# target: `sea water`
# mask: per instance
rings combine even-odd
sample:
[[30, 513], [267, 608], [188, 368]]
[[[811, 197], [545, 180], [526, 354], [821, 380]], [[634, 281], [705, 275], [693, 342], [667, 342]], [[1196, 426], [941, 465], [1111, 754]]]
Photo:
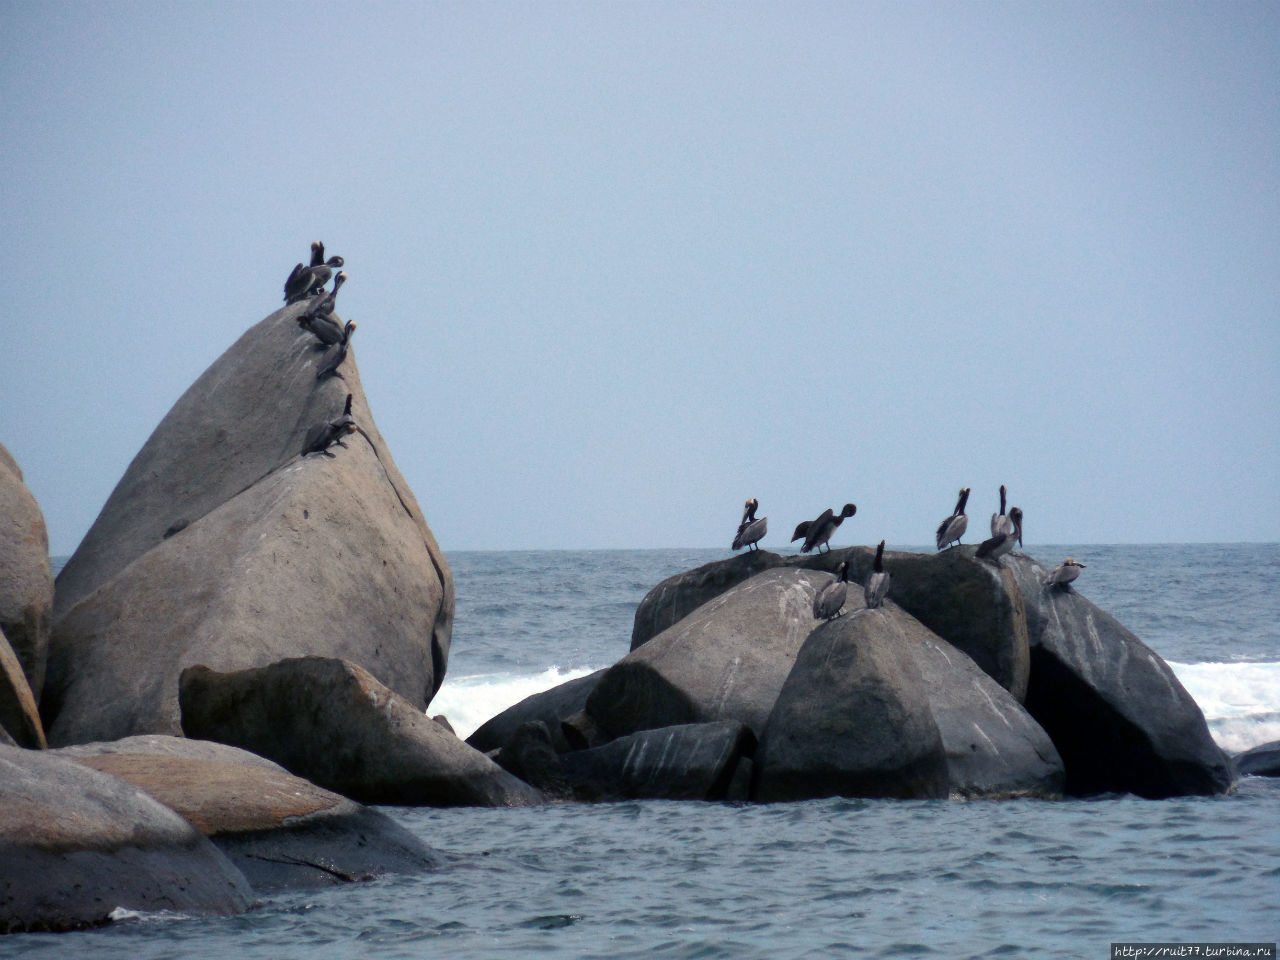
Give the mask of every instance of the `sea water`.
[[[217, 919], [130, 914], [104, 928], [78, 933], [0, 937], [0, 956], [172, 958], [451, 958], [1109, 957], [1109, 943], [1124, 941], [1276, 941], [1280, 936], [1280, 783], [1246, 777], [1231, 796], [1153, 801], [1118, 795], [1063, 801], [949, 801], [827, 800], [772, 806], [653, 801], [501, 810], [381, 808], [445, 855], [444, 867], [432, 873], [270, 897], [247, 915]], [[462, 736], [502, 709], [532, 693], [610, 664], [627, 652], [635, 606], [651, 586], [673, 573], [725, 556], [724, 550], [452, 553], [458, 609], [448, 676], [429, 713], [444, 713]], [[1075, 588], [1122, 621], [1169, 663], [1204, 711], [1216, 741], [1233, 752], [1280, 736], [1280, 544], [1152, 546], [1049, 546], [1029, 551], [1047, 567], [1070, 555], [1088, 565]]]

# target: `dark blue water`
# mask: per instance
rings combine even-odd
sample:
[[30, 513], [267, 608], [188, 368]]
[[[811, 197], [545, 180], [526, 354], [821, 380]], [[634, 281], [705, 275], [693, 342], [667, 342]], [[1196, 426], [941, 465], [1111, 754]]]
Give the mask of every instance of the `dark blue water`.
[[[251, 914], [220, 920], [142, 917], [79, 934], [0, 937], [0, 956], [171, 958], [512, 958], [1035, 957], [1106, 958], [1112, 940], [1273, 941], [1280, 937], [1280, 785], [1250, 777], [1229, 797], [1144, 801], [1125, 796], [1065, 801], [824, 801], [766, 806], [657, 802], [503, 810], [384, 810], [448, 856], [439, 872], [272, 898]], [[1280, 662], [1280, 546], [1051, 547], [1033, 552], [1046, 564], [1070, 554], [1089, 565], [1077, 587], [1204, 686], [1196, 700], [1240, 713], [1214, 736], [1258, 737], [1280, 710], [1275, 679]], [[634, 606], [653, 582], [723, 554], [715, 551], [462, 554], [450, 557], [458, 584], [458, 619], [449, 677], [440, 700], [502, 700], [533, 674], [606, 665], [627, 652]]]

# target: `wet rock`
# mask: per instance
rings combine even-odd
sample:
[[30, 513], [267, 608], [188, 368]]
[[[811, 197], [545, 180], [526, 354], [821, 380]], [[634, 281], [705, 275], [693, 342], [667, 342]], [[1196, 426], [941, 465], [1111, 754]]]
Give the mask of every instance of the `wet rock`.
[[1234, 761], [1237, 772], [1242, 775], [1248, 775], [1270, 777], [1280, 777], [1280, 741], [1273, 741], [1252, 748], [1235, 756]]
[[0, 729], [8, 735], [9, 741], [17, 745], [34, 749], [43, 749], [47, 744], [34, 696], [28, 684], [27, 678], [2, 629], [0, 629]]
[[566, 738], [562, 728], [562, 723], [582, 711], [588, 696], [605, 671], [601, 670], [589, 675], [573, 679], [528, 697], [487, 721], [469, 736], [466, 742], [483, 753], [504, 747], [523, 724], [533, 721], [542, 722], [549, 732], [555, 752], [562, 753], [573, 748]]
[[36, 500], [25, 485], [20, 468], [8, 451], [0, 444], [0, 627], [17, 657], [35, 699], [39, 701], [43, 684], [54, 596], [54, 582], [51, 572], [47, 532], [43, 516]]
[[749, 760], [756, 748], [756, 739], [747, 726], [732, 720], [710, 723], [678, 725], [638, 732], [593, 749], [570, 752], [560, 757], [564, 776], [578, 800], [595, 801], [634, 799], [726, 800], [735, 774], [744, 759]]
[[542, 802], [541, 794], [444, 729], [415, 706], [386, 688], [358, 665], [330, 658], [308, 657], [285, 660], [265, 667], [222, 674], [199, 665], [183, 671], [180, 694], [183, 726], [187, 736], [231, 744], [273, 760], [292, 773], [364, 803], [442, 806], [511, 806]]
[[585, 712], [609, 740], [646, 729], [727, 720], [743, 723], [759, 736], [803, 642], [815, 625], [812, 612], [814, 592], [831, 579], [828, 574], [808, 570], [778, 569], [762, 572], [703, 604], [662, 633], [638, 647], [605, 672], [586, 699]]
[[929, 704], [926, 683], [909, 650], [903, 648], [888, 607], [866, 610], [859, 598], [850, 598], [847, 614], [821, 625], [807, 637], [768, 720], [757, 754], [756, 799], [762, 802], [790, 801], [835, 796], [862, 797], [939, 798], [948, 796], [949, 775], [946, 751]]
[[0, 746], [0, 931], [63, 930], [105, 923], [117, 908], [139, 911], [171, 911], [186, 914], [228, 914], [247, 910], [254, 895], [247, 880], [211, 842], [177, 814], [131, 784], [46, 752]]
[[131, 783], [183, 817], [216, 844], [260, 892], [370, 879], [389, 873], [418, 873], [438, 866], [441, 859], [406, 830], [384, 815], [293, 775], [269, 760], [224, 744], [150, 734], [113, 742], [66, 747], [52, 753]]
[[[43, 714], [51, 743], [117, 739], [134, 733], [178, 733], [177, 677], [185, 667], [199, 663], [224, 671], [265, 665], [287, 657], [311, 654], [341, 658], [359, 664], [415, 706], [424, 708], [444, 678], [452, 626], [453, 586], [449, 568], [374, 423], [352, 357], [343, 365], [344, 380], [315, 378], [322, 353], [314, 336], [297, 326], [303, 302], [279, 310], [249, 330], [200, 377], [169, 412], [131, 464], [85, 539], [59, 576]], [[300, 456], [310, 429], [341, 414], [349, 391], [357, 430], [326, 455]]]
[[1153, 798], [1224, 793], [1232, 787], [1230, 764], [1211, 736], [1202, 712], [1166, 663], [1120, 623], [1072, 588], [1045, 588], [1046, 571], [1028, 557], [1014, 553], [1004, 560], [1025, 598], [1032, 661], [1025, 707], [1053, 739], [1067, 770], [1064, 792], [1075, 795], [1117, 791]]
[[544, 722], [540, 720], [530, 720], [521, 724], [503, 746], [494, 752], [493, 760], [514, 776], [535, 787], [549, 797], [560, 799], [570, 799], [574, 793], [565, 778], [562, 763], [553, 743], [552, 735]]

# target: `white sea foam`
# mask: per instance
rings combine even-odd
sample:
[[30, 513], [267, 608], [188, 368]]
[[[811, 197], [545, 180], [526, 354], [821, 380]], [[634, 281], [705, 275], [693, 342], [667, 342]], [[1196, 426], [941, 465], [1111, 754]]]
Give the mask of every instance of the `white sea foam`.
[[563, 670], [555, 665], [538, 674], [518, 676], [499, 674], [448, 677], [430, 704], [427, 712], [431, 715], [444, 714], [460, 738], [465, 739], [487, 720], [529, 696], [593, 672], [598, 668], [588, 667]]
[[[1201, 708], [1215, 741], [1232, 754], [1280, 738], [1280, 662], [1170, 664], [1177, 677]], [[595, 667], [565, 669], [553, 666], [537, 674], [519, 676], [500, 674], [449, 677], [429, 706], [428, 713], [446, 715], [458, 735], [465, 739], [487, 720], [529, 696], [593, 672]]]
[[1170, 662], [1170, 666], [1180, 681], [1203, 711], [1214, 739], [1227, 752], [1234, 753], [1271, 741], [1280, 740], [1280, 662], [1210, 663], [1185, 664]]

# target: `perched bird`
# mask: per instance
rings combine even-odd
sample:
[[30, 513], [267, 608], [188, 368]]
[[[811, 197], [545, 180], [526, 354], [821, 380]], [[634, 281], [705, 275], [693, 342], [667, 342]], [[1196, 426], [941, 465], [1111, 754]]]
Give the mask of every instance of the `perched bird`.
[[343, 329], [343, 334], [339, 342], [331, 347], [326, 354], [320, 366], [316, 379], [322, 379], [327, 375], [332, 374], [343, 380], [342, 374], [336, 372], [346, 358], [351, 337], [355, 331], [357, 326], [354, 321], [349, 320]]
[[311, 263], [308, 267], [300, 263], [293, 268], [284, 285], [284, 299], [287, 304], [295, 302], [309, 295], [319, 294], [332, 275], [334, 270], [344, 266], [343, 257], [335, 256], [324, 261], [324, 248], [322, 242], [312, 242], [312, 252]]
[[746, 501], [742, 520], [739, 525], [731, 547], [735, 551], [746, 545], [750, 551], [753, 547], [758, 550], [758, 542], [767, 534], [767, 517], [756, 519], [756, 512], [758, 508], [758, 500], [751, 498]]
[[1069, 590], [1069, 584], [1079, 576], [1080, 570], [1084, 569], [1086, 565], [1078, 562], [1069, 556], [1049, 574], [1046, 580], [1046, 587], [1050, 589], [1058, 587]]
[[848, 565], [847, 561], [842, 561], [839, 565], [836, 572], [836, 579], [824, 585], [815, 595], [813, 607], [814, 619], [829, 620], [839, 615], [847, 596], [847, 583]]
[[1012, 532], [1012, 522], [1006, 513], [1006, 497], [1007, 491], [1005, 485], [1001, 485], [999, 490], [1000, 498], [999, 512], [992, 515], [990, 528], [992, 536]]
[[346, 272], [339, 272], [335, 278], [333, 289], [326, 294], [314, 297], [307, 307], [297, 318], [299, 326], [310, 331], [326, 346], [331, 346], [341, 341], [344, 335], [344, 328], [334, 316], [337, 293], [347, 278]]
[[830, 507], [814, 520], [798, 526], [793, 540], [803, 535], [804, 542], [801, 548], [801, 553], [807, 553], [817, 548], [820, 553], [822, 545], [826, 544], [829, 552], [829, 540], [843, 520], [856, 514], [856, 505], [847, 502], [837, 516]]
[[879, 607], [888, 591], [890, 586], [891, 578], [889, 573], [883, 569], [883, 555], [886, 541], [882, 540], [877, 547], [873, 565], [873, 571], [869, 576], [864, 586], [864, 596], [866, 607], [872, 609]]
[[351, 413], [353, 395], [349, 393], [346, 398], [343, 414], [338, 418], [315, 426], [308, 433], [305, 439], [302, 454], [321, 453], [331, 458], [335, 455], [327, 449], [334, 444], [345, 447], [343, 440], [348, 434], [356, 432], [358, 427]]
[[1011, 523], [1013, 529], [1008, 533], [1002, 533], [985, 540], [978, 546], [975, 556], [979, 558], [985, 558], [996, 560], [1008, 553], [1017, 545], [1022, 546], [1022, 520], [1023, 514], [1020, 508], [1014, 506], [1009, 512]]
[[960, 491], [956, 506], [952, 514], [941, 523], [937, 529], [936, 536], [937, 549], [940, 551], [953, 542], [958, 544], [967, 528], [968, 519], [964, 511], [970, 491], [969, 487], [963, 487]]

